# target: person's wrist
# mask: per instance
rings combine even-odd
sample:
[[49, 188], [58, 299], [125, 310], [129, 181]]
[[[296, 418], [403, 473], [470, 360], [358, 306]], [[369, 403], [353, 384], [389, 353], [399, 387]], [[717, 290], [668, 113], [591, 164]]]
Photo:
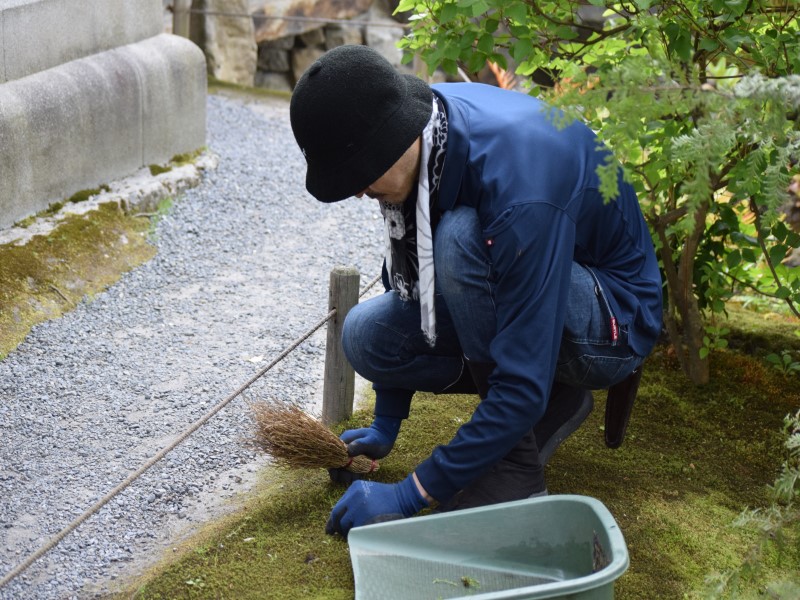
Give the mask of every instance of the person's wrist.
[[410, 517], [429, 506], [423, 495], [420, 492], [413, 478], [413, 475], [410, 475], [396, 485], [398, 506], [403, 517]]
[[395, 440], [399, 432], [402, 423], [402, 419], [383, 415], [375, 415], [371, 427], [393, 441]]
[[415, 472], [413, 472], [411, 476], [413, 482], [420, 496], [428, 506], [435, 502], [435, 499], [429, 495], [423, 486], [420, 482]]

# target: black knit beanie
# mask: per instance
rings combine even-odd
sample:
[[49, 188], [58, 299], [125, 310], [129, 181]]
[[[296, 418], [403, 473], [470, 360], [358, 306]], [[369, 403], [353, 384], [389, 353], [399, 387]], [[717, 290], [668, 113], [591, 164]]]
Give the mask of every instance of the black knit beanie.
[[432, 91], [426, 83], [417, 77], [399, 74], [386, 59], [367, 46], [339, 46], [326, 53], [308, 68], [296, 85], [290, 102], [290, 119], [295, 138], [307, 161], [306, 186], [308, 191], [320, 201], [334, 202], [359, 193], [382, 176], [404, 153], [422, 132], [432, 113]]

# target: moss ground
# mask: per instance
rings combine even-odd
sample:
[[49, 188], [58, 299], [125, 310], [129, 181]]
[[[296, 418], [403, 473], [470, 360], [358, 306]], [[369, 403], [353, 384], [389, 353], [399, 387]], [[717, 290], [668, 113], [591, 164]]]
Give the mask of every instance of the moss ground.
[[[756, 532], [731, 526], [743, 508], [769, 505], [768, 485], [774, 481], [784, 457], [782, 418], [800, 407], [800, 387], [796, 376], [786, 377], [754, 354], [800, 347], [797, 321], [746, 314], [735, 308], [728, 325], [735, 348], [711, 354], [713, 384], [696, 389], [683, 378], [676, 361], [667, 347], [659, 347], [648, 361], [625, 443], [617, 451], [605, 448], [602, 437], [604, 392], [595, 392], [595, 410], [581, 429], [560, 448], [546, 469], [550, 493], [575, 493], [597, 497], [607, 506], [620, 524], [630, 551], [631, 567], [616, 583], [616, 597], [625, 600], [702, 597], [707, 575], [737, 566], [756, 540]], [[155, 570], [112, 597], [117, 598], [158, 599], [165, 598], [305, 598], [328, 599], [352, 598], [354, 586], [346, 541], [324, 534], [324, 522], [343, 489], [329, 482], [325, 471], [266, 471], [262, 488], [242, 512], [209, 527]], [[383, 461], [375, 479], [396, 482], [427, 456], [435, 445], [447, 441], [473, 410], [477, 397], [418, 394], [392, 454]], [[800, 569], [800, 532], [793, 530], [781, 555], [767, 555], [762, 578], [748, 584], [757, 592], [764, 580], [796, 576]], [[363, 410], [338, 429], [368, 425], [370, 410]]]
[[152, 223], [146, 218], [138, 218], [125, 214], [116, 204], [108, 203], [84, 215], [71, 215], [48, 235], [36, 236], [22, 247], [11, 244], [0, 245], [0, 360], [20, 343], [34, 325], [59, 316], [77, 305], [85, 295], [91, 296], [119, 279], [119, 275], [152, 258], [156, 249], [147, 242]]

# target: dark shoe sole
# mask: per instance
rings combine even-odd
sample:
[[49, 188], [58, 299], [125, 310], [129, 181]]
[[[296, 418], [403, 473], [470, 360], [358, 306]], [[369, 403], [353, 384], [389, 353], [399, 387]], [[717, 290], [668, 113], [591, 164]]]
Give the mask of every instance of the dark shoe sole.
[[549, 406], [547, 411], [534, 430], [539, 448], [539, 459], [542, 465], [547, 465], [554, 452], [568, 436], [575, 432], [586, 419], [593, 409], [593, 398], [590, 391], [577, 388], [569, 388], [565, 386], [560, 393], [551, 398], [551, 405], [555, 401], [555, 405]]

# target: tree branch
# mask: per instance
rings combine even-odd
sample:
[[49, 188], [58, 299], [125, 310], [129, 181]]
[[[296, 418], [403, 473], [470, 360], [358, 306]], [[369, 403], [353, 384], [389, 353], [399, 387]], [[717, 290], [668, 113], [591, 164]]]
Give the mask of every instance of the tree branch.
[[659, 222], [665, 226], [671, 225], [676, 222], [687, 214], [687, 209], [684, 205], [682, 207], [674, 209], [670, 211], [665, 214], [658, 217]]
[[[755, 220], [754, 223], [760, 248], [775, 282], [779, 289], [783, 286], [770, 257], [761, 228], [761, 214], [757, 204], [751, 196], [749, 202], [751, 211], [754, 215]], [[784, 299], [790, 310], [800, 319], [800, 313], [789, 297]]]
[[776, 294], [765, 291], [761, 289], [754, 284], [747, 281], [743, 280], [728, 272], [723, 274], [734, 283], [738, 284], [755, 292], [759, 295], [762, 296], [775, 299], [780, 301], [780, 299]]

